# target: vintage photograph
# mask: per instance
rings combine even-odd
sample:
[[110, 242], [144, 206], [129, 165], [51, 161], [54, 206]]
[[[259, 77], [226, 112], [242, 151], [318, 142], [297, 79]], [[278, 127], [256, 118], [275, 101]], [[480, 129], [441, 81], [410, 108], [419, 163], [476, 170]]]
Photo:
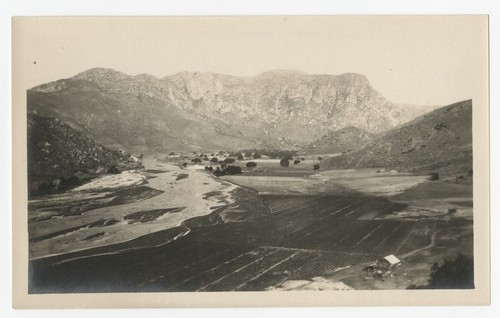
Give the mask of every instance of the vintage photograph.
[[488, 20], [486, 16], [334, 16], [320, 17], [20, 18], [14, 21], [14, 48], [19, 51], [18, 64], [29, 72], [24, 78], [26, 142], [26, 208], [27, 274], [27, 291], [29, 295], [107, 293], [234, 292], [339, 291], [345, 294], [358, 290], [471, 290], [477, 289], [477, 221], [487, 222], [488, 210], [477, 211], [475, 172], [484, 157], [476, 155], [475, 111], [487, 111], [487, 54]]

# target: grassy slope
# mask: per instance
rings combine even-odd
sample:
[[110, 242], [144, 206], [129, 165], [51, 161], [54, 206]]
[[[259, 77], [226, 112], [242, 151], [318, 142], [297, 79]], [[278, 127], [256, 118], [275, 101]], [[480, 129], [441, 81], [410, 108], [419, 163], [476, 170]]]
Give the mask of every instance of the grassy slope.
[[399, 126], [379, 136], [359, 150], [328, 159], [322, 162], [322, 169], [337, 169], [377, 167], [406, 170], [424, 173], [431, 171], [437, 171], [447, 176], [463, 175], [466, 179], [468, 171], [472, 171], [472, 100], [467, 100], [443, 107], [422, 116], [408, 123]]
[[369, 142], [373, 138], [372, 134], [362, 129], [354, 127], [347, 127], [331, 133], [324, 136], [320, 139], [308, 145], [302, 149], [301, 153], [308, 154], [326, 154], [350, 152], [350, 151], [361, 148]]

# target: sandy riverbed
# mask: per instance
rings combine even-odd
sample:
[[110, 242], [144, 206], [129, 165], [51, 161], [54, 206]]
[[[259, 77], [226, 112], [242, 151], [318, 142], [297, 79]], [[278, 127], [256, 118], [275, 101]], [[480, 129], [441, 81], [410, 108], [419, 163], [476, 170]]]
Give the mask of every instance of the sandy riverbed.
[[[70, 206], [72, 201], [88, 197], [93, 198], [102, 198], [103, 193], [107, 193], [106, 200], [113, 200], [113, 191], [117, 189], [121, 182], [131, 190], [132, 196], [136, 185], [144, 182], [145, 177], [139, 172], [126, 172], [121, 175], [103, 177], [65, 194], [37, 198], [35, 204], [39, 208], [31, 208], [28, 215], [40, 217], [47, 214], [49, 218], [29, 223], [30, 237], [30, 258], [34, 259], [127, 241], [151, 233], [179, 226], [187, 219], [211, 213], [211, 208], [232, 202], [231, 191], [237, 187], [232, 184], [221, 182], [202, 171], [191, 169], [182, 169], [174, 165], [150, 159], [143, 161], [146, 169], [154, 172], [149, 174], [155, 177], [148, 180], [146, 187], [156, 190], [153, 196], [140, 197], [127, 204], [99, 207], [84, 212], [80, 215], [65, 215], [59, 212]], [[221, 194], [214, 197], [203, 195], [215, 191]], [[190, 230], [186, 228], [183, 235]]]

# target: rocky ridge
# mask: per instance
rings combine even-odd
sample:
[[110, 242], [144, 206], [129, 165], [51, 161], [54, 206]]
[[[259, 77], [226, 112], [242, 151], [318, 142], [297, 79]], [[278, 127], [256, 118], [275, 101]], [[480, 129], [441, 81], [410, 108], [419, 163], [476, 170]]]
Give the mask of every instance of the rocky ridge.
[[337, 75], [311, 75], [295, 71], [270, 71], [251, 77], [241, 77], [212, 73], [196, 73], [184, 72], [160, 78], [145, 74], [132, 76], [110, 69], [95, 68], [81, 73], [73, 77], [38, 86], [28, 91], [28, 108], [50, 116], [59, 118], [77, 129], [93, 133], [99, 141], [107, 145], [115, 144], [131, 149], [153, 149], [160, 152], [169, 149], [220, 149], [267, 148], [298, 149], [332, 132], [348, 127], [355, 127], [373, 133], [380, 133], [414, 118], [428, 111], [430, 107], [418, 107], [391, 103], [371, 86], [366, 76], [352, 73]]

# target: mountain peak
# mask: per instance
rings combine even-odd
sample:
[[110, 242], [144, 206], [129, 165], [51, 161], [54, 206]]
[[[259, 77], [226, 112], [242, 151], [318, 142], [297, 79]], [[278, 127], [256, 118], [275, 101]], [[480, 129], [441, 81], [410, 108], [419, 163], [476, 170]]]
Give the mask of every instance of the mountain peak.
[[370, 86], [370, 83], [366, 75], [362, 74], [354, 73], [344, 73], [336, 76], [338, 77], [338, 78], [344, 81], [345, 81], [352, 83], [361, 84]]
[[111, 68], [106, 68], [96, 67], [98, 68], [93, 68], [80, 73], [73, 77], [73, 79], [87, 80], [96, 82], [103, 81], [111, 81], [122, 80], [130, 77], [131, 76], [121, 72], [115, 70]]
[[259, 74], [255, 77], [277, 76], [298, 76], [309, 75], [305, 72], [297, 70], [283, 69], [276, 69], [274, 70], [270, 70]]

